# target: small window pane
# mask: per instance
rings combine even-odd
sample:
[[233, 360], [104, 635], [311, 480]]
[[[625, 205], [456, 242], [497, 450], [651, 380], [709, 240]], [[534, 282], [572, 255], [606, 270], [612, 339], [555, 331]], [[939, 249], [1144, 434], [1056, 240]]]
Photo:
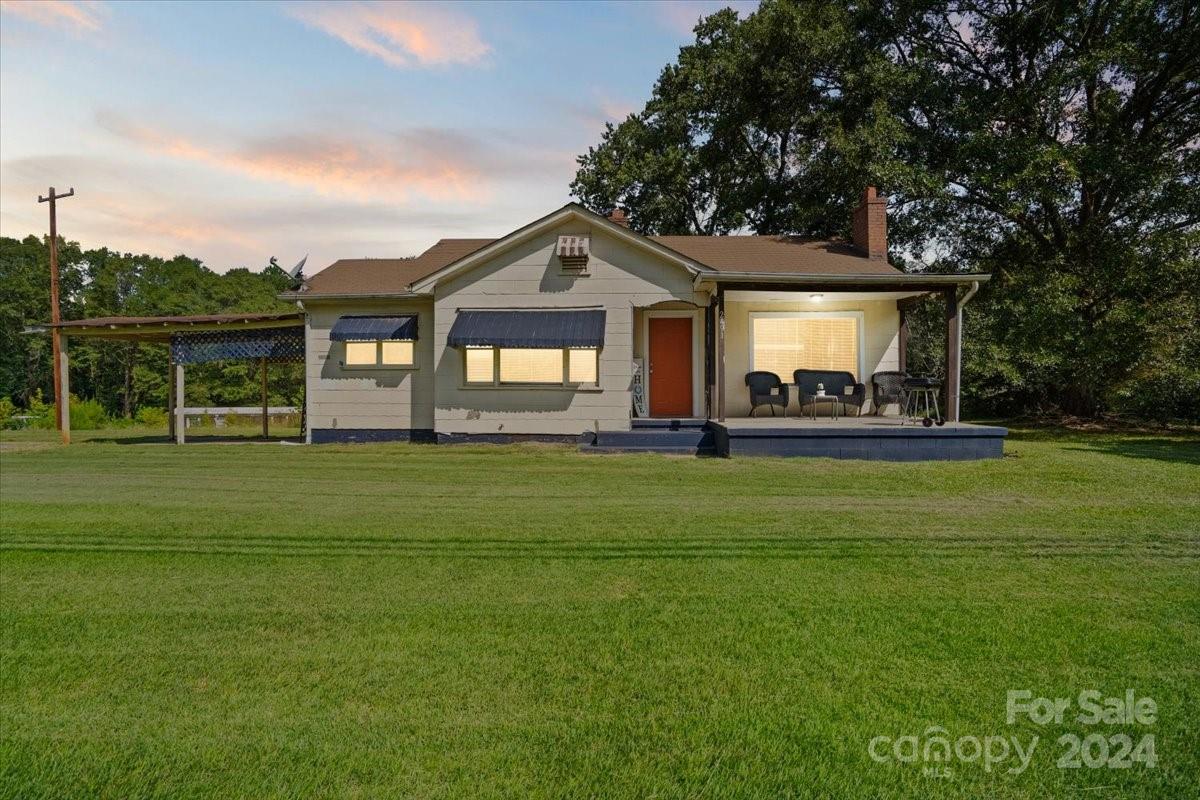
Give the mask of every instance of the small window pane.
[[505, 348], [499, 350], [500, 364], [500, 381], [506, 383], [532, 383], [563, 384], [563, 351], [559, 349], [511, 349]]
[[412, 341], [382, 341], [382, 364], [393, 366], [399, 365], [404, 366], [412, 365], [414, 345]]
[[569, 383], [596, 384], [598, 371], [597, 356], [597, 349], [573, 349], [568, 351], [569, 355]]
[[493, 348], [469, 348], [465, 350], [466, 364], [466, 382], [471, 383], [493, 383]]
[[356, 366], [370, 365], [372, 366], [376, 364], [377, 343], [373, 341], [369, 342], [346, 342], [346, 364]]

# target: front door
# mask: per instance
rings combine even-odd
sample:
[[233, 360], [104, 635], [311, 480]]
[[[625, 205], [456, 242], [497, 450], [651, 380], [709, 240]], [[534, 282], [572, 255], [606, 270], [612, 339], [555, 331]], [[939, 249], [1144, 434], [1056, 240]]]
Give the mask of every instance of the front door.
[[649, 408], [651, 416], [690, 417], [693, 411], [692, 317], [650, 317], [649, 322]]

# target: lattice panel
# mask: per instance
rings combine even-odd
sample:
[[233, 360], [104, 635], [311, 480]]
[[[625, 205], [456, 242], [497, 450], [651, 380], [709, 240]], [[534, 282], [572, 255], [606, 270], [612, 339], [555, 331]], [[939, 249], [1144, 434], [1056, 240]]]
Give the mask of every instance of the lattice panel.
[[173, 334], [171, 341], [171, 352], [174, 362], [182, 364], [192, 364], [223, 360], [256, 359], [264, 358], [274, 361], [303, 361], [305, 352], [304, 330], [298, 327], [240, 330], [215, 330]]

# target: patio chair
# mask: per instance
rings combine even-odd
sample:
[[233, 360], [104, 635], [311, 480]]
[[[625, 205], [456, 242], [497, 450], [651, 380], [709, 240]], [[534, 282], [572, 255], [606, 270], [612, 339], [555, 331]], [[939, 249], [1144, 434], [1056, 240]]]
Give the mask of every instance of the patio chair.
[[778, 375], [765, 371], [753, 371], [745, 374], [745, 383], [749, 387], [752, 417], [759, 405], [765, 405], [771, 408], [772, 416], [775, 416], [775, 406], [782, 407], [785, 418], [789, 396], [788, 386], [784, 384]]
[[[844, 406], [854, 406], [857, 410], [857, 415], [861, 415], [861, 408], [866, 398], [866, 386], [856, 382], [852, 372], [800, 369], [793, 372], [794, 381], [797, 385], [801, 407], [813, 402], [810, 398], [816, 395], [818, 384], [823, 384], [826, 395], [835, 395]], [[846, 390], [848, 386], [851, 390], [848, 394]]]
[[907, 372], [897, 371], [880, 371], [872, 375], [873, 393], [872, 403], [874, 416], [880, 416], [884, 407], [889, 404], [896, 403], [902, 414], [906, 405], [906, 395], [904, 389], [904, 382], [908, 376]]

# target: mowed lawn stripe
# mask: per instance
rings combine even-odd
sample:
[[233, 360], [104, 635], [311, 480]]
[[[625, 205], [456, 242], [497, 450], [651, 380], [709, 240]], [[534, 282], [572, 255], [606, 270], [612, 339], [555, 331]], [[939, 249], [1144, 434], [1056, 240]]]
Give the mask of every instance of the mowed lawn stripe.
[[[588, 457], [558, 446], [482, 447], [79, 444], [66, 449], [47, 445], [45, 434], [6, 434], [0, 464], [0, 795], [7, 797], [897, 797], [1192, 796], [1200, 789], [1200, 674], [1200, 445], [1195, 437], [1026, 433], [1016, 435], [1002, 461], [954, 464], [688, 459], [644, 455]], [[1157, 769], [1059, 770], [1055, 738], [1079, 726], [1004, 723], [1006, 689], [1070, 696], [1087, 687], [1121, 695], [1127, 687], [1157, 700]], [[918, 764], [876, 764], [866, 750], [873, 735], [921, 734], [935, 724], [953, 735], [1038, 734], [1043, 742], [1025, 774], [956, 763], [952, 780], [926, 777]]]

